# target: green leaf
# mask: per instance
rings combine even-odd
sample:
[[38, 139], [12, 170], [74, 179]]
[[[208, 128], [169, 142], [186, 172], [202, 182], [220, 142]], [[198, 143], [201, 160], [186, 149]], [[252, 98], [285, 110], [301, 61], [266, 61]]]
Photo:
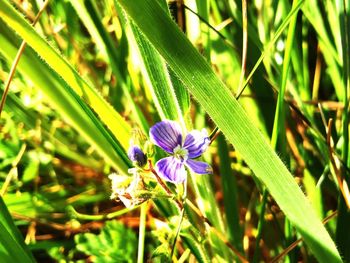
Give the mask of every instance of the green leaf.
[[313, 26], [314, 30], [318, 33], [319, 45], [325, 60], [327, 64], [328, 71], [332, 81], [337, 95], [340, 100], [345, 100], [345, 93], [343, 89], [342, 77], [339, 70], [339, 66], [343, 66], [342, 61], [339, 55], [340, 52], [337, 53], [336, 48], [332, 44], [331, 37], [327, 32], [325, 24], [326, 24], [326, 20], [320, 10], [318, 2], [314, 0], [308, 0], [303, 7], [303, 13], [308, 20]]
[[281, 208], [303, 237], [313, 253], [320, 262], [341, 262], [340, 256], [332, 240], [313, 209], [288, 170], [253, 123], [228, 89], [218, 77], [172, 20], [167, 15], [156, 1], [133, 0], [135, 1], [118, 0], [131, 19], [140, 29], [182, 81], [192, 94], [199, 102], [228, 139], [239, 152], [258, 178], [264, 183]]
[[161, 119], [182, 120], [183, 113], [181, 110], [172, 82], [168, 69], [164, 60], [150, 44], [135, 25], [126, 18], [125, 21], [125, 25], [127, 29], [129, 42], [134, 49], [138, 50], [140, 57], [143, 62], [143, 75], [152, 94], [156, 107]]
[[[49, 102], [86, 140], [98, 150], [101, 155], [113, 165], [116, 169], [120, 169], [126, 173], [130, 162], [123, 148], [104, 126], [94, 113], [74, 91], [63, 81], [61, 77], [41, 60], [30, 47], [27, 47], [22, 55], [17, 69], [25, 76], [31, 80], [36, 86], [42, 90]], [[0, 21], [0, 51], [10, 64], [12, 63], [17, 51], [17, 46], [18, 40], [12, 32]], [[130, 137], [122, 139], [128, 143]], [[115, 127], [118, 127], [120, 123], [116, 120]], [[128, 147], [125, 142], [123, 147]]]
[[[97, 170], [101, 170], [103, 164], [92, 157], [87, 157], [82, 154], [75, 151], [71, 147], [71, 143], [64, 134], [59, 131], [55, 131], [53, 135], [51, 131], [52, 125], [51, 120], [32, 110], [29, 110], [14, 93], [9, 93], [6, 99], [5, 111], [13, 113], [13, 119], [17, 122], [22, 122], [27, 129], [35, 129], [36, 122], [39, 117], [41, 121], [42, 135], [45, 140], [49, 140], [54, 146], [55, 152], [69, 159], [77, 162], [88, 167], [91, 167]], [[33, 173], [36, 165], [36, 160], [38, 156], [34, 153], [30, 155], [30, 162], [28, 166], [34, 168], [29, 170]], [[23, 175], [22, 180], [25, 182], [29, 180], [27, 172], [27, 167]], [[31, 172], [29, 177], [34, 176]], [[1, 150], [0, 155], [1, 157]]]
[[129, 89], [127, 85], [127, 81], [121, 69], [127, 65], [120, 65], [121, 60], [114, 43], [112, 39], [102, 23], [102, 19], [99, 15], [98, 11], [93, 1], [89, 0], [81, 1], [81, 0], [76, 3], [72, 3], [75, 8], [77, 13], [84, 14], [82, 17], [82, 21], [91, 34], [91, 37], [97, 37], [100, 49], [107, 54], [108, 61], [113, 73], [116, 77], [119, 84], [131, 107], [132, 111], [131, 113], [138, 122], [140, 125], [141, 123], [145, 133], [149, 128], [145, 118], [132, 97]]
[[124, 149], [127, 149], [131, 132], [131, 127], [126, 122], [123, 117], [116, 112], [100, 95], [97, 91], [88, 85], [87, 83], [57, 51], [21, 16], [6, 0], [0, 0], [0, 16], [3, 21], [28, 43], [53, 70], [57, 72], [60, 77], [81, 97], [83, 98], [86, 103], [92, 107], [104, 123], [110, 129], [113, 134], [120, 142]]
[[35, 262], [35, 261], [25, 244], [21, 235], [14, 223], [1, 196], [0, 198], [0, 255], [1, 261], [6, 262]]
[[203, 263], [207, 263], [210, 262], [210, 257], [209, 259], [208, 251], [204, 248], [203, 244], [194, 239], [190, 234], [186, 233], [182, 233], [181, 236], [181, 237], [185, 243], [190, 249], [193, 253], [198, 261], [199, 262]]
[[240, 227], [239, 220], [238, 194], [237, 187], [237, 181], [231, 167], [231, 161], [229, 155], [229, 150], [226, 142], [224, 136], [220, 135], [217, 139], [218, 145], [218, 152], [220, 160], [220, 166], [221, 184], [223, 189], [224, 203], [225, 212], [226, 216], [226, 220], [228, 235], [230, 242], [241, 252], [243, 251], [243, 247], [242, 240], [243, 240], [242, 231]]
[[78, 250], [95, 257], [95, 262], [135, 262], [136, 258], [137, 244], [137, 239], [135, 233], [131, 230], [125, 227], [123, 224], [116, 221], [107, 221], [105, 226], [102, 228], [101, 233], [97, 235], [89, 233], [79, 234], [75, 236], [75, 241]]
[[[187, 90], [184, 90], [184, 86], [175, 74], [171, 68], [168, 68], [164, 60], [135, 25], [130, 20], [126, 24], [129, 26], [132, 33], [129, 34], [130, 42], [139, 50], [140, 56], [143, 61], [144, 67], [144, 77], [148, 79], [149, 85], [155, 101], [158, 112], [160, 115], [161, 119], [167, 119], [178, 120], [185, 127], [182, 109], [187, 111], [189, 103], [188, 102], [189, 99]], [[209, 220], [210, 219], [214, 226], [223, 231], [223, 222], [218, 209], [217, 203], [213, 194], [212, 188], [209, 177], [197, 176], [192, 174], [191, 177], [192, 178], [196, 194], [201, 199], [205, 199], [210, 205], [204, 207], [203, 211]], [[168, 11], [165, 1], [158, 1], [162, 4], [164, 4], [163, 10]], [[223, 247], [217, 252], [226, 252], [227, 248]]]

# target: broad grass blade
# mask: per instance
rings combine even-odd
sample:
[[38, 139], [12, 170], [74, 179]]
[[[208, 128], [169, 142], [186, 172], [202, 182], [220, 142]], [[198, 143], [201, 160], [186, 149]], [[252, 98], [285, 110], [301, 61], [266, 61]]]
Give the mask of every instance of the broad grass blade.
[[269, 191], [286, 215], [303, 237], [313, 253], [320, 262], [341, 262], [340, 256], [334, 243], [310, 204], [288, 170], [244, 111], [235, 98], [185, 36], [159, 5], [155, 1], [133, 0], [135, 1], [118, 0], [132, 20], [136, 24], [183, 82], [190, 92], [198, 101], [232, 144], [241, 155], [259, 179], [265, 184]]
[[112, 108], [101, 96], [97, 91], [88, 85], [88, 84], [58, 52], [26, 21], [22, 15], [18, 12], [5, 0], [0, 0], [0, 16], [3, 21], [27, 42], [52, 69], [57, 72], [58, 76], [62, 78], [87, 104], [91, 106], [103, 122], [111, 131], [125, 149], [129, 146], [129, 139], [131, 132], [131, 128], [121, 115]]
[[25, 262], [23, 263], [31, 262], [35, 262], [35, 261], [29, 250], [25, 244], [21, 235], [19, 231], [16, 226], [15, 226], [11, 216], [8, 211], [6, 206], [1, 196], [0, 198], [0, 257], [2, 262]]

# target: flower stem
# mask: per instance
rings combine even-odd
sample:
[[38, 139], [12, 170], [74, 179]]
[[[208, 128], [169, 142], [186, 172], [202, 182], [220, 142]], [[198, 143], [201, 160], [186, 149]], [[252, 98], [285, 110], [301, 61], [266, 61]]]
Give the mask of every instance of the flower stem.
[[218, 126], [216, 126], [209, 136], [210, 142], [210, 144], [216, 139], [220, 132], [220, 128], [219, 130]]
[[[175, 238], [174, 239], [172, 248], [170, 257], [170, 261], [172, 259], [175, 249], [177, 239], [180, 233], [184, 216], [185, 212], [185, 211], [184, 207], [181, 211], [180, 220], [180, 222], [179, 222]], [[183, 183], [184, 190], [183, 194], [181, 198], [182, 202], [185, 203], [187, 198], [187, 178]]]
[[208, 224], [210, 228], [217, 237], [236, 255], [241, 262], [246, 263], [248, 262], [244, 255], [241, 254], [238, 249], [235, 248], [225, 237], [219, 230], [217, 230], [209, 220], [209, 219], [202, 214], [202, 213], [190, 200], [186, 199], [186, 203], [203, 221]]
[[[173, 194], [172, 192], [166, 185], [159, 176], [153, 167], [151, 160], [148, 160], [149, 164], [149, 168], [150, 170], [155, 176], [157, 180], [157, 181], [161, 187], [165, 190], [168, 195], [172, 196]], [[184, 210], [183, 209], [183, 205], [180, 201], [176, 199], [175, 201], [180, 211]]]
[[147, 207], [147, 203], [143, 203], [141, 206], [140, 213], [140, 222], [139, 229], [138, 250], [137, 263], [143, 263], [144, 261], [144, 245], [145, 237], [146, 221]]
[[172, 258], [174, 253], [177, 240], [181, 230], [183, 220], [185, 211], [185, 209], [182, 209], [181, 211], [180, 220], [178, 224], [178, 225], [175, 237], [173, 243], [171, 252], [170, 257], [170, 261]]

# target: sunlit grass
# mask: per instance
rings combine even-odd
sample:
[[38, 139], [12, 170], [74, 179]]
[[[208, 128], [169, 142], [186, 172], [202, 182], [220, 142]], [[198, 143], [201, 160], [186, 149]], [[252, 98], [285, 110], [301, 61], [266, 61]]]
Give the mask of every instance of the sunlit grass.
[[[4, 90], [6, 81], [10, 84], [0, 121], [0, 189], [4, 204], [0, 203], [0, 257], [9, 262], [34, 262], [88, 260], [96, 262], [187, 262], [259, 262], [283, 260], [287, 262], [311, 261], [330, 262], [350, 261], [349, 204], [349, 92], [349, 6], [333, 1], [261, 1], [176, 1], [152, 0], [50, 1], [46, 7], [36, 1], [16, 1], [0, 0], [0, 86]], [[213, 174], [199, 175], [189, 171], [184, 185], [165, 182], [155, 163], [169, 154], [151, 144], [148, 129], [165, 118], [177, 121], [184, 135], [193, 130], [205, 130], [210, 136], [210, 146], [200, 159], [213, 167]], [[129, 146], [136, 144], [147, 156], [147, 160], [132, 163], [127, 154]], [[22, 40], [26, 42], [13, 78], [8, 77]], [[112, 189], [108, 175], [116, 172], [114, 191], [119, 198], [111, 201]], [[187, 158], [188, 151], [181, 147], [178, 158]], [[42, 11], [35, 27], [30, 26], [41, 7]], [[127, 170], [138, 163], [137, 170]], [[136, 187], [127, 187], [130, 182], [135, 182]], [[327, 217], [326, 228], [321, 222]]]

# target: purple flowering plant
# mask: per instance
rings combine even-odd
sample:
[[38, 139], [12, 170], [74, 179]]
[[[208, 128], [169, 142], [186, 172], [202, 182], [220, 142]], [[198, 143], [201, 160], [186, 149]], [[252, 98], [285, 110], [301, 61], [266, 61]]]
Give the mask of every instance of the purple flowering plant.
[[[185, 182], [187, 177], [187, 169], [198, 174], [212, 174], [212, 169], [210, 165], [201, 161], [195, 160], [203, 154], [210, 144], [210, 140], [205, 129], [201, 131], [193, 130], [184, 136], [181, 127], [177, 122], [169, 120], [164, 120], [151, 127], [149, 133], [151, 142], [169, 154], [169, 156], [158, 160], [153, 168], [152, 162], [149, 158], [151, 155], [147, 143], [143, 143], [139, 140], [131, 140], [131, 144], [128, 151], [128, 156], [135, 167], [128, 170], [132, 177], [124, 175], [123, 180], [112, 174], [110, 178], [113, 183], [112, 188], [113, 192], [111, 198], [118, 197], [128, 207], [141, 203], [149, 199], [149, 195], [157, 196], [147, 182], [149, 179], [149, 173], [153, 173], [159, 184], [167, 193], [170, 197], [173, 195], [167, 186], [163, 183], [161, 179], [176, 184]], [[147, 193], [140, 195], [139, 191]], [[183, 205], [178, 203], [179, 207]], [[148, 168], [146, 165], [148, 161]]]
[[181, 127], [176, 121], [165, 120], [155, 124], [150, 130], [150, 138], [153, 143], [168, 153], [171, 156], [160, 159], [156, 164], [156, 170], [160, 177], [165, 180], [176, 184], [184, 182], [187, 177], [187, 172], [185, 168], [186, 167], [193, 172], [200, 174], [212, 174], [212, 169], [210, 165], [204, 162], [193, 160], [201, 156], [208, 147], [211, 142], [205, 129], [201, 131], [194, 130], [183, 136]]

